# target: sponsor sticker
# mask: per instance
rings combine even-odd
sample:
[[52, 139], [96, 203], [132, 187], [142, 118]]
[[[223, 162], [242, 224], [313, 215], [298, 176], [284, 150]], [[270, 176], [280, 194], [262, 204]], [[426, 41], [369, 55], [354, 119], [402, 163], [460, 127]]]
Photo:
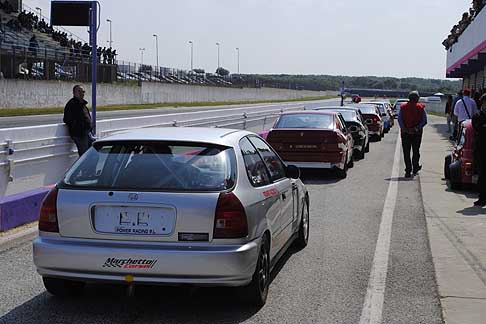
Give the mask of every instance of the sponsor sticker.
[[155, 259], [133, 259], [129, 258], [129, 259], [108, 258], [102, 266], [104, 268], [113, 268], [136, 269], [152, 269], [158, 261]]
[[278, 196], [278, 190], [276, 189], [271, 189], [263, 192], [263, 196], [266, 198], [275, 197], [273, 196]]

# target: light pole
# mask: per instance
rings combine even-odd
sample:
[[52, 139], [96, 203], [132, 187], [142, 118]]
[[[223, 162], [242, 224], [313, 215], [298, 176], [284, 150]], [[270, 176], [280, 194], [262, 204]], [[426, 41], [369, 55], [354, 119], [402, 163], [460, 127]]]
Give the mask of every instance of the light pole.
[[156, 45], [156, 62], [157, 76], [159, 72], [159, 60], [158, 43], [158, 36], [157, 34], [153, 34], [154, 39], [155, 37]]
[[220, 45], [222, 45], [218, 42], [216, 43], [217, 49], [217, 57], [218, 61], [217, 68], [220, 68]]
[[240, 48], [238, 47], [236, 48], [237, 54], [237, 73], [239, 76], [240, 72]]
[[108, 22], [109, 26], [109, 47], [112, 48], [112, 20], [108, 19], [106, 21]]
[[139, 49], [141, 53], [141, 68], [143, 71], [143, 63], [144, 51], [147, 49], [143, 48], [139, 48]]
[[189, 41], [189, 42], [191, 49], [191, 71], [193, 71], [193, 47], [194, 43], [193, 41]]
[[34, 8], [39, 11], [39, 18], [41, 21], [42, 17], [42, 8], [38, 7]]

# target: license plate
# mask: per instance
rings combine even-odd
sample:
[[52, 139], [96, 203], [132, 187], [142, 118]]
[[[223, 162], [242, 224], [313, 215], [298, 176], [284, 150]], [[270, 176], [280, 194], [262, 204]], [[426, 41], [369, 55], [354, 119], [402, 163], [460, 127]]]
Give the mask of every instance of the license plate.
[[473, 175], [472, 178], [472, 183], [474, 184], [478, 184], [479, 176], [477, 175]]
[[295, 148], [298, 149], [316, 149], [317, 147], [317, 145], [295, 145]]
[[103, 233], [131, 235], [144, 235], [148, 236], [165, 235], [172, 233], [175, 223], [175, 211], [171, 208], [147, 207], [98, 206], [95, 207], [94, 224], [96, 231]]

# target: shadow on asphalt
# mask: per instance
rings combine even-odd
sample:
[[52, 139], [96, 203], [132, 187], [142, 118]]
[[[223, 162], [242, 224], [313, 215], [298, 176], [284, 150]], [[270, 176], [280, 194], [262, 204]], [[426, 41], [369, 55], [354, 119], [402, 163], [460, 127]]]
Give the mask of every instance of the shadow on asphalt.
[[[21, 305], [0, 318], [0, 323], [34, 323], [39, 324], [68, 323], [72, 324], [81, 323], [129, 323], [133, 322], [158, 323], [237, 323], [247, 320], [259, 312], [259, 308], [247, 305], [239, 294], [239, 290], [235, 288], [169, 287], [157, 286], [134, 286], [134, 296], [127, 297], [127, 287], [122, 285], [97, 284], [99, 285], [88, 285], [83, 296], [77, 298], [65, 299], [54, 297], [46, 292], [42, 293]], [[290, 258], [301, 250], [291, 246], [276, 264], [271, 274], [271, 282], [273, 282]]]
[[465, 208], [462, 210], [457, 211], [457, 214], [460, 214], [464, 216], [482, 216], [486, 215], [486, 209], [484, 208], [473, 206]]
[[446, 140], [450, 142], [452, 146], [452, 141], [449, 140], [449, 138], [451, 134], [449, 133], [448, 132], [448, 127], [446, 123], [444, 121], [444, 124], [433, 124], [430, 126], [434, 127], [444, 140]]
[[309, 185], [334, 184], [344, 180], [337, 177], [336, 170], [322, 169], [308, 169], [306, 170], [301, 170], [301, 179], [304, 184]]
[[394, 182], [410, 182], [415, 180], [415, 178], [414, 177], [410, 178], [400, 177], [394, 177], [390, 178], [386, 178], [385, 181]]

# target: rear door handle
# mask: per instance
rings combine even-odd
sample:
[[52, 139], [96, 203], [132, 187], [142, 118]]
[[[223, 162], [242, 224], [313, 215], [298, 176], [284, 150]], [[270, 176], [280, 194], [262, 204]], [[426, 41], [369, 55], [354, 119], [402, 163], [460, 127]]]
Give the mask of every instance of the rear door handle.
[[282, 193], [282, 198], [284, 201], [288, 198], [287, 197], [285, 193]]

